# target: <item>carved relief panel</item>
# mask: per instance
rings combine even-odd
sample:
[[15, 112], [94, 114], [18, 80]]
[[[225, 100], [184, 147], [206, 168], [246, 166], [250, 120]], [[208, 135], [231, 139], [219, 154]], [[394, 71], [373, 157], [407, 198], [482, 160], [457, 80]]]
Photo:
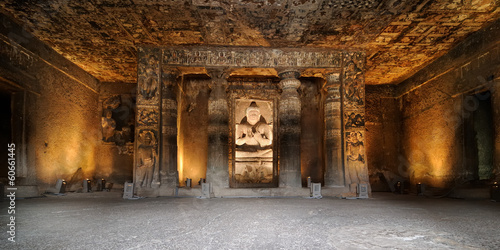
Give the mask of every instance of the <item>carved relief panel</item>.
[[102, 108], [103, 110], [101, 120], [102, 141], [109, 145], [117, 145], [119, 154], [133, 154], [133, 147], [135, 127], [135, 115], [134, 111], [135, 101], [131, 95], [127, 94], [123, 94], [121, 95], [116, 95], [105, 98], [102, 102]]
[[158, 181], [158, 165], [159, 161], [158, 152], [158, 135], [156, 131], [149, 129], [139, 129], [138, 132], [138, 142], [139, 142], [136, 153], [136, 171], [135, 175], [136, 181], [136, 187], [146, 187], [150, 188], [155, 185]]
[[364, 99], [365, 91], [364, 82], [363, 65], [364, 57], [360, 56], [357, 54], [351, 53], [351, 55], [344, 58], [345, 62], [344, 68], [343, 91], [344, 89], [344, 109], [352, 109], [363, 108], [365, 103]]
[[344, 112], [344, 125], [346, 129], [354, 129], [358, 128], [363, 129], [365, 125], [365, 119], [364, 112], [359, 111], [355, 110], [357, 111], [348, 111]]
[[152, 53], [144, 53], [142, 57], [139, 57], [138, 70], [138, 103], [145, 104], [156, 104], [159, 100], [159, 94], [160, 88], [159, 86], [160, 82], [159, 78], [160, 74], [160, 70], [159, 53], [153, 53], [157, 51], [153, 49]]
[[237, 99], [234, 104], [235, 108], [235, 125], [234, 129], [235, 133], [235, 151], [234, 176], [237, 183], [271, 183], [273, 178], [273, 102], [265, 100], [241, 99]]
[[229, 87], [231, 100], [230, 111], [231, 120], [230, 123], [230, 164], [231, 168], [230, 179], [231, 187], [275, 187], [278, 181], [277, 166], [277, 127], [275, 121], [277, 120], [276, 103], [276, 89], [269, 86], [261, 89], [245, 89], [245, 85], [233, 85]]

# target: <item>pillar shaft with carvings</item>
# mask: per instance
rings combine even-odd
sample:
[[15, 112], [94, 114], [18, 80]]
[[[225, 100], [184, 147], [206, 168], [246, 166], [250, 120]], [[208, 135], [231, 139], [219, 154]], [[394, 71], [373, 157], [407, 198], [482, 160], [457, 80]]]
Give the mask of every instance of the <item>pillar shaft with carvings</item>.
[[344, 146], [344, 154], [345, 178], [350, 190], [351, 195], [356, 193], [358, 184], [367, 184], [369, 187], [369, 181], [366, 156], [365, 151], [365, 96], [364, 73], [364, 65], [365, 55], [362, 53], [350, 52], [345, 54], [344, 59], [342, 78], [342, 114], [343, 118]]
[[341, 104], [340, 86], [341, 85], [338, 73], [331, 73], [326, 76], [326, 83], [324, 88], [326, 92], [325, 106], [324, 108], [325, 130], [325, 172], [324, 176], [325, 186], [330, 187], [341, 187], [345, 186], [344, 172], [344, 168], [342, 156], [342, 127]]
[[297, 71], [289, 71], [284, 71], [279, 74], [281, 79], [280, 84], [282, 91], [278, 107], [279, 133], [279, 187], [301, 187], [301, 170], [300, 153], [301, 117], [301, 103], [299, 95], [297, 91], [301, 84], [298, 78], [301, 74]]
[[178, 110], [177, 103], [177, 84], [176, 80], [179, 73], [176, 69], [167, 69], [162, 70], [162, 84], [161, 107], [161, 160], [160, 173], [162, 186], [173, 187], [178, 186], [179, 180], [178, 180], [177, 157], [177, 134], [178, 136], [177, 123]]
[[212, 79], [210, 86], [211, 90], [208, 103], [208, 113], [209, 117], [208, 132], [208, 152], [206, 181], [211, 183], [215, 187], [229, 187], [229, 170], [228, 166], [229, 144], [228, 135], [229, 137], [229, 114], [226, 90], [227, 86], [227, 79], [228, 75], [224, 69], [215, 69], [208, 72]]
[[158, 49], [144, 48], [139, 48], [138, 59], [138, 77], [137, 96], [136, 133], [135, 148], [134, 181], [136, 189], [139, 195], [151, 195], [151, 188], [158, 188], [160, 184], [159, 139], [160, 141], [160, 90], [161, 74], [160, 72], [161, 64], [159, 56], [160, 54]]

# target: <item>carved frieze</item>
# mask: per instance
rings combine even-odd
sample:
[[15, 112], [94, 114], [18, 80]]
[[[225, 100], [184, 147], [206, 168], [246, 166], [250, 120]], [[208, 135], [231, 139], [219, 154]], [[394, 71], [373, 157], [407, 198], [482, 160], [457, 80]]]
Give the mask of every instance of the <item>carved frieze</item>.
[[137, 125], [140, 126], [153, 126], [158, 125], [159, 117], [159, 111], [156, 109], [143, 108], [138, 110], [138, 114]]
[[364, 113], [355, 111], [346, 111], [348, 112], [344, 112], [344, 122], [346, 130], [354, 129], [359, 128], [364, 128], [365, 124], [365, 117]]
[[364, 70], [364, 54], [360, 53], [346, 53], [346, 57], [344, 59], [343, 87], [344, 101], [344, 108], [348, 109], [353, 108], [360, 108], [364, 107], [365, 101]]
[[212, 47], [191, 49], [179, 47], [180, 48], [163, 48], [163, 54], [162, 63], [175, 66], [228, 67], [267, 67], [271, 68], [280, 67], [313, 67], [317, 68], [332, 67], [340, 67], [342, 57], [342, 53], [338, 51], [326, 50], [288, 49], [246, 48], [232, 48]]
[[260, 99], [273, 99], [279, 96], [278, 89], [278, 82], [274, 81], [271, 79], [264, 80], [260, 79], [233, 79], [228, 85], [228, 96], [231, 98], [241, 98], [252, 99], [257, 97]]

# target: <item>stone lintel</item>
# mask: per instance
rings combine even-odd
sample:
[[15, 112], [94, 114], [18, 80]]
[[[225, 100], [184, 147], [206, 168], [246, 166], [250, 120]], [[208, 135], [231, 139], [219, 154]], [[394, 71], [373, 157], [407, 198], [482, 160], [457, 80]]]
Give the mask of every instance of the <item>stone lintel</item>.
[[162, 65], [185, 67], [209, 67], [266, 68], [340, 68], [345, 51], [319, 48], [273, 48], [251, 47], [229, 47], [203, 46], [189, 47], [191, 46], [178, 46], [174, 47], [168, 47], [162, 48]]

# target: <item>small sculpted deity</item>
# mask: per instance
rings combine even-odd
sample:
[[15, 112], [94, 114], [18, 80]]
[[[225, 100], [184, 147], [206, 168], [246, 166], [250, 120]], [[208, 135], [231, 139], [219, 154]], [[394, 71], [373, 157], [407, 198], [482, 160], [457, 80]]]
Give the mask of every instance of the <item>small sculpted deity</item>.
[[136, 181], [138, 187], [151, 187], [153, 180], [153, 173], [155, 165], [158, 159], [156, 149], [156, 145], [152, 131], [147, 131], [140, 136], [143, 136], [141, 143], [138, 147], [137, 152], [138, 162], [138, 166], [136, 172]]
[[365, 163], [365, 152], [364, 145], [361, 132], [349, 132], [347, 139], [347, 162], [350, 180], [351, 186], [352, 184], [351, 190], [359, 183], [368, 183], [368, 177], [366, 172]]
[[104, 111], [104, 115], [101, 119], [102, 131], [103, 137], [103, 141], [108, 142], [113, 142], [114, 140], [115, 131], [116, 127], [116, 123], [114, 119], [112, 117], [112, 110], [108, 109]]

